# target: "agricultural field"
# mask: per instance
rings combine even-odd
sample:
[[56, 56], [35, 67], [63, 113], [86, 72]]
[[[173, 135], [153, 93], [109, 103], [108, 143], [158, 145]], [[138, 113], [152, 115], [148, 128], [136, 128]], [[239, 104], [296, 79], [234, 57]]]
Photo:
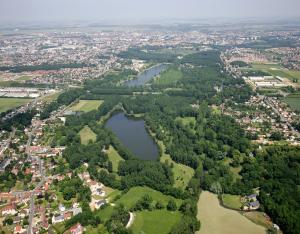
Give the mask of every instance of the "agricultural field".
[[300, 94], [293, 94], [295, 95], [290, 95], [284, 98], [283, 101], [287, 103], [291, 108], [296, 110], [299, 111], [300, 111]]
[[112, 163], [113, 168], [113, 172], [117, 172], [118, 170], [118, 168], [120, 161], [124, 161], [124, 160], [115, 149], [113, 146], [110, 146], [107, 152], [107, 154], [109, 158], [109, 159]]
[[165, 85], [177, 82], [179, 80], [182, 78], [182, 72], [180, 70], [172, 68], [169, 69], [161, 73], [160, 76], [157, 77], [154, 82], [156, 83], [154, 84]]
[[233, 209], [240, 210], [242, 206], [241, 199], [241, 197], [237, 195], [225, 194], [223, 194], [222, 197], [222, 202], [225, 207]]
[[87, 126], [85, 126], [79, 133], [81, 141], [81, 144], [87, 145], [91, 140], [93, 142], [96, 141], [97, 135]]
[[133, 223], [130, 229], [135, 233], [155, 234], [157, 233], [162, 234], [166, 234], [170, 232], [173, 226], [179, 222], [181, 217], [181, 216], [180, 212], [172, 212], [165, 210], [156, 210], [154, 211], [144, 211], [135, 213], [135, 218]]
[[160, 192], [147, 187], [133, 187], [125, 194], [118, 200], [115, 202], [118, 204], [124, 204], [125, 207], [129, 209], [133, 207], [136, 203], [139, 200], [146, 194], [150, 196], [153, 200], [154, 201], [159, 201], [166, 206], [169, 201], [170, 200], [174, 200], [176, 203], [178, 208], [181, 205], [182, 201], [178, 199], [173, 198], [172, 196], [168, 196], [163, 194]]
[[3, 112], [7, 111], [14, 108], [21, 106], [28, 103], [34, 99], [17, 98], [0, 98], [0, 113]]
[[237, 211], [230, 210], [225, 208], [220, 205], [217, 195], [211, 193], [206, 191], [203, 191], [200, 196], [198, 203], [198, 213], [197, 217], [201, 222], [201, 226], [200, 231], [196, 232], [198, 234], [224, 233], [239, 234], [241, 233], [246, 234], [265, 234], [266, 232], [265, 228], [252, 222]]
[[76, 103], [70, 107], [70, 110], [74, 111], [78, 111], [87, 112], [94, 110], [97, 110], [103, 102], [102, 100], [80, 100], [80, 101]]
[[278, 64], [252, 64], [252, 66], [254, 69], [263, 71], [268, 73], [274, 76], [278, 76], [292, 80], [297, 79], [299, 83], [300, 79], [300, 71], [297, 71], [289, 70], [283, 67]]

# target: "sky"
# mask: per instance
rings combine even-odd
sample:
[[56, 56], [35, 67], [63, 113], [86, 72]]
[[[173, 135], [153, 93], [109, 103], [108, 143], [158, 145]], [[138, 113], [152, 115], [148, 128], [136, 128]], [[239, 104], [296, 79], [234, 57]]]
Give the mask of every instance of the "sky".
[[0, 0], [0, 23], [11, 22], [36, 22], [53, 21], [57, 22], [80, 21], [133, 21], [138, 22], [167, 19], [224, 18], [267, 18], [271, 19], [284, 18], [300, 18], [300, 0]]

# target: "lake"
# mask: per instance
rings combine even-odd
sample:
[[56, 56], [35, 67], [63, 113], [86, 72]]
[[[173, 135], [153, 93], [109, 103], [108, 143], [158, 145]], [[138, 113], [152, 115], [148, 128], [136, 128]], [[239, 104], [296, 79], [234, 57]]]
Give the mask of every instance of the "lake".
[[140, 86], [144, 85], [156, 76], [158, 75], [167, 68], [168, 65], [164, 64], [161, 64], [154, 66], [144, 71], [138, 75], [136, 79], [130, 80], [126, 82], [125, 81], [125, 85], [132, 87], [135, 86]]
[[156, 160], [159, 156], [159, 150], [157, 145], [153, 138], [149, 134], [146, 129], [145, 125], [145, 121], [140, 119], [135, 119], [127, 117], [124, 113], [119, 113], [114, 115], [107, 121], [106, 126], [108, 128], [117, 136], [124, 146], [128, 148], [137, 158], [144, 160]]

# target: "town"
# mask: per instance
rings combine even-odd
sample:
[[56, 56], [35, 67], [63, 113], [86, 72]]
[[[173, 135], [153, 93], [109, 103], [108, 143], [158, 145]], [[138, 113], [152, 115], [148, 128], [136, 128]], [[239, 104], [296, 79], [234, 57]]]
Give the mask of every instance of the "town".
[[[112, 217], [116, 219], [122, 214], [128, 218], [120, 220], [123, 229], [144, 232], [135, 224], [144, 212], [165, 212], [166, 219], [175, 217], [166, 233], [171, 233], [171, 228], [183, 218], [195, 216], [194, 211], [187, 211], [192, 205], [188, 204], [197, 194], [193, 187], [193, 180], [207, 178], [200, 186], [219, 195], [229, 193], [224, 185], [229, 180], [241, 180], [242, 166], [255, 158], [254, 154], [269, 146], [296, 147], [300, 145], [300, 27], [276, 29], [246, 31], [225, 25], [212, 26], [190, 25], [188, 30], [182, 30], [181, 25], [164, 28], [144, 25], [123, 27], [111, 26], [82, 29], [77, 28], [54, 30], [37, 30], [27, 31], [21, 28], [12, 32], [0, 34], [0, 108], [1, 114], [0, 153], [0, 233], [77, 233], [107, 233], [108, 229], [114, 230]], [[118, 110], [136, 119], [146, 116], [147, 132], [156, 139], [152, 142], [160, 147], [155, 151], [162, 157], [149, 165], [152, 170], [167, 174], [158, 178], [169, 186], [175, 183], [173, 190], [161, 189], [155, 180], [143, 183], [136, 176], [141, 172], [136, 168], [145, 168], [142, 164], [126, 168], [121, 162], [134, 161], [115, 136], [107, 133], [105, 124]], [[238, 197], [238, 205], [233, 207], [225, 202], [223, 206], [242, 213], [254, 223], [249, 214], [259, 214], [267, 223], [264, 228], [281, 233], [281, 225], [274, 222], [262, 208], [258, 183], [253, 183], [256, 187], [251, 191], [245, 189], [241, 192], [232, 189]], [[208, 118], [240, 128], [241, 138], [249, 139], [245, 150], [228, 139], [211, 126]], [[155, 78], [143, 87], [126, 87], [126, 83], [153, 72]], [[182, 142], [174, 146], [178, 132], [186, 137], [196, 149], [174, 153], [176, 147], [185, 147]], [[207, 69], [201, 76], [214, 78], [203, 81], [207, 87], [200, 91], [191, 86], [200, 87], [198, 81], [193, 80], [201, 69]], [[144, 189], [145, 183], [150, 192], [131, 203], [127, 201], [136, 195], [129, 193], [133, 190]], [[279, 40], [262, 50], [261, 41], [266, 38]], [[162, 111], [165, 115], [145, 115], [150, 107], [153, 112]], [[237, 94], [242, 88], [250, 96], [243, 102], [243, 94]], [[129, 211], [123, 212], [121, 203], [130, 204]], [[293, 48], [285, 44], [286, 39], [293, 40]], [[160, 69], [160, 63], [167, 66], [157, 73], [151, 69]], [[215, 154], [213, 161], [206, 161], [209, 154]], [[203, 102], [209, 107], [211, 112], [203, 108]], [[186, 85], [184, 76], [193, 83]], [[84, 158], [86, 153], [90, 153], [94, 157]], [[226, 123], [226, 116], [235, 120]], [[227, 170], [232, 174], [222, 177]], [[211, 181], [218, 176], [222, 178], [218, 181]], [[214, 168], [214, 163], [222, 168]], [[119, 214], [114, 216], [115, 208]], [[203, 171], [196, 172], [201, 166]], [[175, 121], [167, 124], [163, 121]], [[205, 57], [204, 65], [201, 56]], [[201, 96], [200, 92], [208, 91]], [[128, 176], [130, 170], [135, 171]], [[211, 146], [211, 151], [205, 146]]]

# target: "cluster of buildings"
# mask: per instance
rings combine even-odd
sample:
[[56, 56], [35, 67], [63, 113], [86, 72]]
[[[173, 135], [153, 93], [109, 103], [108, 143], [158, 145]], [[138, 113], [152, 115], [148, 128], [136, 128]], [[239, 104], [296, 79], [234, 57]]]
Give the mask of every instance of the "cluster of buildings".
[[298, 145], [300, 144], [300, 136], [299, 132], [294, 129], [292, 125], [296, 117], [297, 119], [297, 114], [289, 108], [286, 104], [282, 103], [279, 99], [270, 97], [266, 97], [261, 95], [252, 96], [249, 101], [245, 103], [246, 109], [241, 110], [238, 108], [226, 108], [223, 113], [236, 117], [236, 121], [248, 132], [258, 137], [254, 140], [259, 144], [273, 144], [273, 140], [270, 139], [272, 133], [277, 132], [281, 133], [284, 140], [285, 140], [291, 144]]
[[271, 76], [251, 76], [249, 77], [243, 77], [244, 80], [248, 83], [254, 88], [278, 88], [287, 87], [290, 85], [286, 83], [285, 83], [283, 78], [282, 78], [278, 76], [275, 77]]
[[89, 205], [92, 210], [98, 209], [102, 206], [108, 203], [108, 200], [104, 198], [106, 194], [105, 190], [104, 189], [104, 185], [98, 182], [91, 179], [89, 173], [87, 172], [83, 172], [85, 173], [79, 174], [79, 178], [83, 181], [84, 184], [90, 188], [92, 195], [92, 199]]

